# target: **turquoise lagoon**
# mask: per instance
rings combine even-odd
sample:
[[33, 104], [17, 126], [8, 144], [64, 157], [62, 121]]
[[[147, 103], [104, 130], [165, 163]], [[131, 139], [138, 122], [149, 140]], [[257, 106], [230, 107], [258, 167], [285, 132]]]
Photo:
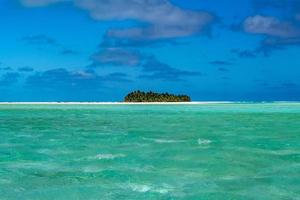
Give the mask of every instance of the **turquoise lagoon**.
[[264, 104], [222, 104], [200, 105], [0, 105], [0, 200], [7, 200], [73, 200], [122, 199], [204, 199], [283, 200], [300, 199], [300, 103], [266, 103]]

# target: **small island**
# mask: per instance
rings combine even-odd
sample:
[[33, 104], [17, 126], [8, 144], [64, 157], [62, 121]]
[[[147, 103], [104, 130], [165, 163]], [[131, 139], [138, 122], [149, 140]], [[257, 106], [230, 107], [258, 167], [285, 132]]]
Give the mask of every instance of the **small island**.
[[137, 91], [132, 92], [125, 96], [124, 101], [127, 102], [190, 102], [191, 100], [191, 98], [189, 96], [185, 95], [177, 95], [166, 93], [158, 93], [150, 91], [151, 92], [145, 92], [137, 90]]

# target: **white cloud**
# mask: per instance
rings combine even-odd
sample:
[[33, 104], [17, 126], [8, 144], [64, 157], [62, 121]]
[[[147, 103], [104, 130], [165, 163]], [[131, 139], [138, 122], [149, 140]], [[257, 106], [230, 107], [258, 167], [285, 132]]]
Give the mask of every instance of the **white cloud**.
[[167, 0], [20, 0], [26, 6], [46, 6], [50, 4], [61, 2], [72, 1], [74, 5], [89, 12], [91, 17], [96, 20], [135, 20], [145, 22], [146, 26], [119, 30], [109, 30], [108, 35], [112, 37], [122, 38], [153, 39], [179, 37], [188, 36], [200, 33], [205, 29], [206, 25], [210, 24], [213, 20], [214, 16], [206, 12], [194, 11], [183, 9], [171, 3]]
[[243, 26], [245, 32], [256, 34], [264, 34], [270, 36], [274, 36], [284, 38], [288, 38], [299, 37], [300, 35], [300, 28], [297, 27], [290, 23], [285, 21], [281, 21], [278, 19], [274, 17], [270, 17], [258, 15], [250, 17], [249, 17], [244, 21]]
[[47, 6], [51, 4], [62, 2], [71, 1], [69, 0], [21, 0], [21, 2], [24, 6], [31, 7], [36, 7]]
[[199, 12], [182, 9], [165, 0], [117, 0], [76, 0], [76, 5], [89, 11], [91, 16], [95, 19], [100, 20], [124, 20], [129, 19], [136, 20], [148, 23], [148, 26], [129, 29], [117, 30], [112, 30], [108, 32], [109, 36], [124, 38], [150, 39], [165, 38], [187, 36], [201, 32], [205, 26], [213, 20], [213, 16], [211, 14], [204, 12]]
[[117, 48], [106, 48], [108, 49], [104, 49], [97, 53], [92, 56], [93, 65], [95, 66], [102, 65], [118, 65], [131, 66], [135, 66], [139, 64], [140, 60], [140, 55], [136, 52], [128, 51], [123, 49]]

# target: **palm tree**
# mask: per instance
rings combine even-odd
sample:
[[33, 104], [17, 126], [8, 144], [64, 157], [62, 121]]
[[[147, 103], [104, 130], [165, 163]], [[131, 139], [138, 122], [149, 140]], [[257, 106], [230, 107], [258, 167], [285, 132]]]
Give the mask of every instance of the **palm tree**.
[[150, 91], [149, 92], [145, 92], [137, 90], [137, 91], [130, 92], [129, 94], [125, 96], [124, 101], [127, 102], [190, 102], [191, 100], [191, 98], [189, 96], [185, 95], [177, 95], [166, 93], [158, 93]]

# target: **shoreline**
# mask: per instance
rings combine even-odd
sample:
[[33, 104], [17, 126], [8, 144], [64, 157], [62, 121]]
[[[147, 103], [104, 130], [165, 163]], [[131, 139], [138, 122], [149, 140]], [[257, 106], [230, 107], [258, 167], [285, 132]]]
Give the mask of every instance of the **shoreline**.
[[261, 104], [268, 103], [300, 103], [299, 101], [263, 101], [259, 102], [249, 101], [194, 101], [190, 102], [0, 102], [0, 105], [197, 105], [218, 104], [250, 104], [257, 103]]
[[0, 102], [0, 105], [189, 105], [208, 104], [223, 104], [236, 103], [238, 102], [224, 101], [195, 101], [193, 102]]

